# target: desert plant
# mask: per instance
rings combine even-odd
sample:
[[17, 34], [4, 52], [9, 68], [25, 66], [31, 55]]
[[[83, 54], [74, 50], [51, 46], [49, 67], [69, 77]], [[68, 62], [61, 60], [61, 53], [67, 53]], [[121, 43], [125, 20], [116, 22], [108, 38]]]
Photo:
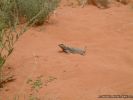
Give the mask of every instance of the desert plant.
[[40, 100], [38, 94], [39, 90], [42, 88], [43, 84], [42, 78], [44, 77], [40, 76], [38, 77], [34, 80], [32, 79], [28, 79], [27, 84], [29, 84], [31, 89], [31, 94], [29, 96], [29, 100]]
[[[41, 23], [49, 16], [50, 12], [52, 12], [57, 6], [57, 4], [59, 0], [24, 0], [0, 0], [0, 86], [1, 88], [3, 81], [5, 84], [5, 81], [3, 79], [3, 74], [2, 72], [3, 66], [8, 57], [12, 52], [14, 48], [13, 47], [14, 45], [21, 35], [33, 25], [36, 23], [41, 22]], [[26, 17], [26, 23], [22, 25], [18, 25], [20, 24], [19, 21], [21, 17]]]
[[36, 80], [29, 79], [27, 82], [27, 84], [30, 84], [32, 90], [36, 91], [37, 93], [39, 89], [42, 88], [43, 82], [42, 81], [42, 77], [39, 76], [39, 78], [38, 76]]
[[0, 1], [1, 5], [0, 6], [0, 84], [1, 82], [0, 86], [1, 88], [1, 84], [4, 82], [2, 78], [3, 78], [2, 71], [2, 67], [5, 62], [7, 57], [10, 55], [13, 50], [13, 46], [14, 36], [12, 33], [13, 32], [12, 30], [16, 23], [16, 20], [14, 16], [15, 16], [15, 11], [14, 11], [16, 8], [15, 4], [13, 7], [13, 5], [15, 2], [15, 0], [14, 1], [12, 0], [13, 1], [7, 0], [2, 0], [4, 1]]
[[20, 16], [22, 17], [26, 17], [24, 18], [28, 21], [34, 16], [41, 10], [42, 10], [42, 12], [36, 19], [36, 21], [37, 19], [36, 24], [42, 24], [44, 21], [45, 20], [49, 17], [50, 12], [51, 12], [57, 7], [59, 0], [16, 0], [18, 1]]

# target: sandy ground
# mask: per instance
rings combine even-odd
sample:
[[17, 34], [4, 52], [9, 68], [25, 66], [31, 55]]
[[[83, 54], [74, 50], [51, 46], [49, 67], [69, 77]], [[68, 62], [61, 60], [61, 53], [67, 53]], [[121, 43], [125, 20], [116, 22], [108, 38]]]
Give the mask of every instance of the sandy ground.
[[[83, 8], [79, 7], [74, 8], [66, 6], [61, 6], [56, 10], [56, 14], [52, 16], [48, 24], [38, 27], [34, 27], [25, 33], [19, 40], [15, 45], [15, 49], [13, 53], [8, 59], [5, 65], [13, 69], [16, 80], [13, 82], [7, 84], [0, 92], [0, 100], [15, 100], [14, 97], [19, 97], [19, 100], [30, 100], [26, 97], [31, 93], [29, 84], [26, 83], [28, 79], [31, 79], [39, 76], [43, 76], [43, 83], [51, 77], [54, 79], [48, 82], [44, 85], [42, 87], [37, 94], [42, 100], [116, 100], [116, 99], [100, 99], [97, 97], [100, 95], [133, 95], [133, 45], [133, 10], [129, 6], [113, 7], [109, 9], [103, 10], [97, 8], [92, 6], [88, 6]], [[83, 56], [76, 54], [71, 54], [59, 53], [60, 49], [57, 45], [63, 43], [72, 46], [82, 48], [87, 47], [87, 52], [85, 56]], [[121, 99], [117, 99], [118, 100], [123, 100]]]

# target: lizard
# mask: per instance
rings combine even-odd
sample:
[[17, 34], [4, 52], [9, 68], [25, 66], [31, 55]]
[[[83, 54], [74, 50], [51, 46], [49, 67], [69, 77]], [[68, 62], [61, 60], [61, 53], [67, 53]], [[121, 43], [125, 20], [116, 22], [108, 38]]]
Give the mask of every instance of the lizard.
[[62, 50], [62, 51], [69, 54], [69, 53], [76, 54], [85, 55], [86, 51], [86, 48], [84, 49], [71, 47], [67, 46], [64, 44], [60, 44], [58, 45]]

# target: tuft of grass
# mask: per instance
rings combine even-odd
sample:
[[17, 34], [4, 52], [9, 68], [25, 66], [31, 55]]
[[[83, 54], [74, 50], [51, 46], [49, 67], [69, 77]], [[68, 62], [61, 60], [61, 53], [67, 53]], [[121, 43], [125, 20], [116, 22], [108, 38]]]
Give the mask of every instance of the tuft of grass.
[[29, 100], [40, 100], [40, 98], [34, 95], [30, 95], [32, 96], [29, 96]]
[[36, 91], [37, 93], [41, 87], [42, 89], [43, 84], [42, 79], [42, 77], [38, 77], [34, 80], [30, 79], [27, 81], [27, 85], [28, 83], [31, 87], [31, 89]]
[[36, 19], [36, 20], [35, 24], [39, 25], [44, 23], [43, 22], [49, 18], [49, 14], [58, 6], [59, 0], [17, 0], [18, 4], [18, 6], [20, 14], [21, 17], [25, 17], [27, 21], [28, 21], [39, 12], [42, 11], [42, 12]]
[[38, 95], [39, 89], [42, 88], [43, 84], [42, 80], [42, 76], [37, 77], [34, 81], [33, 79], [28, 79], [27, 84], [29, 84], [32, 91], [30, 92], [32, 92], [29, 96], [29, 98], [28, 96], [29, 100], [40, 100], [40, 97]]

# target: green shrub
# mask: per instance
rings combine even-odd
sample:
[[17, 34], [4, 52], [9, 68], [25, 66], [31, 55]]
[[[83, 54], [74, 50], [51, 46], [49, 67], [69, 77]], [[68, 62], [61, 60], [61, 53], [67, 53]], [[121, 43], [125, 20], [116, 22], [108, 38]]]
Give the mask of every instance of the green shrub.
[[0, 0], [0, 32], [3, 28], [4, 29], [8, 27], [12, 24], [14, 23], [12, 22], [16, 19], [12, 17], [15, 15], [13, 13], [15, 9], [16, 5], [15, 7], [15, 3], [14, 0]]
[[20, 16], [25, 17], [28, 22], [32, 17], [33, 19], [33, 15], [34, 16], [41, 11], [42, 13], [37, 17], [36, 22], [38, 24], [42, 24], [44, 21], [45, 20], [49, 17], [50, 12], [51, 12], [57, 7], [59, 0], [17, 0], [20, 14]]
[[[2, 83], [6, 82], [2, 79], [3, 75], [2, 72], [3, 66], [8, 56], [12, 53], [13, 49], [13, 47], [15, 43], [24, 32], [28, 29], [34, 24], [42, 24], [48, 17], [51, 12], [57, 7], [59, 0], [0, 0], [0, 87], [2, 87]], [[25, 17], [26, 19], [26, 20], [25, 24], [21, 25], [21, 29], [19, 26], [19, 22], [21, 17]]]

